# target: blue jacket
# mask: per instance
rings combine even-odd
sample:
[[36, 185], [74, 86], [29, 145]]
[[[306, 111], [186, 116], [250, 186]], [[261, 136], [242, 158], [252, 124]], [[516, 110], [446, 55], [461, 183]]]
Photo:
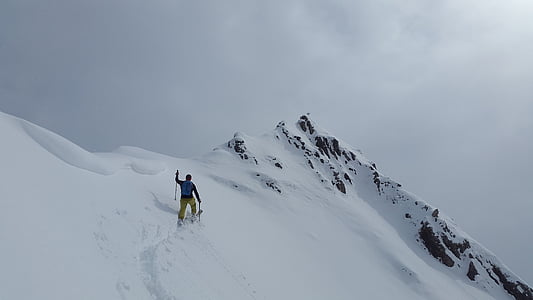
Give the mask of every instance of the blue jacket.
[[[178, 176], [176, 176], [175, 181], [180, 185], [181, 193], [181, 199], [188, 199], [193, 198], [193, 193], [200, 202], [200, 197], [196, 187], [194, 183], [191, 181], [187, 181], [179, 180]], [[187, 185], [192, 185], [192, 188], [191, 188]]]

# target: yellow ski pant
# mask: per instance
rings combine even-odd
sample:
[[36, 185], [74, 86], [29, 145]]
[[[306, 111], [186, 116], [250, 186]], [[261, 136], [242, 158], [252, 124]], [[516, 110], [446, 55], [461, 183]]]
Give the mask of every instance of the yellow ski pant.
[[195, 198], [184, 198], [180, 199], [180, 208], [179, 213], [178, 215], [179, 219], [184, 219], [185, 217], [187, 206], [188, 205], [192, 206], [191, 207], [191, 210], [193, 215], [196, 215], [197, 211], [196, 205]]

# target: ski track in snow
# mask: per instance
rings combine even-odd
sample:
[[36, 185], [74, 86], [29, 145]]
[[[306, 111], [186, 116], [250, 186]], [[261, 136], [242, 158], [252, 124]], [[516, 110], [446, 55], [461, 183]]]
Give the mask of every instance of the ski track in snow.
[[[186, 224], [173, 231], [171, 226], [166, 237], [144, 248], [139, 256], [139, 260], [142, 277], [145, 286], [154, 299], [161, 300], [196, 299], [219, 299], [212, 295], [229, 296], [233, 295], [235, 299], [256, 299], [254, 290], [244, 275], [230, 268], [228, 263], [224, 260], [210, 240], [202, 233], [202, 223]], [[205, 278], [215, 278], [211, 281], [224, 282], [217, 285]], [[241, 289], [241, 297], [237, 296], [238, 292], [235, 288]], [[183, 277], [176, 278], [175, 274], [179, 274]], [[194, 295], [188, 294], [189, 291], [195, 293]], [[232, 284], [233, 288], [229, 288], [228, 284]]]
[[152, 296], [157, 300], [172, 300], [176, 299], [175, 297], [169, 294], [169, 293], [163, 286], [159, 279], [159, 273], [157, 263], [157, 251], [160, 246], [165, 240], [163, 240], [157, 244], [149, 247], [144, 250], [140, 255], [140, 260], [141, 268], [143, 276], [143, 281], [147, 289]]

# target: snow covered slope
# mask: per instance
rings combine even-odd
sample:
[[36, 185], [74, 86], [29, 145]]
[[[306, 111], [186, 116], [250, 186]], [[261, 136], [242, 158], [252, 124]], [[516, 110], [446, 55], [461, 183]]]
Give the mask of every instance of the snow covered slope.
[[[251, 137], [241, 133], [208, 154], [187, 160], [169, 157], [132, 147], [122, 147], [111, 153], [89, 153], [59, 136], [25, 121], [0, 113], [0, 185], [0, 299], [533, 299], [533, 291], [494, 256], [461, 230], [444, 214], [402, 189], [400, 185], [377, 171], [374, 164], [303, 116], [294, 124], [280, 123], [272, 132], [260, 137]], [[177, 228], [174, 173], [177, 168], [184, 174], [191, 173], [203, 200], [202, 207], [205, 211], [201, 222]]]

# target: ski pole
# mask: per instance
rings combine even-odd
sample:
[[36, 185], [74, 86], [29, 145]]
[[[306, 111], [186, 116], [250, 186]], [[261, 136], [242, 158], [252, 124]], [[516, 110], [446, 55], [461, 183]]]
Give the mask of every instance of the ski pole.
[[177, 182], [179, 174], [179, 169], [177, 169], [176, 172], [176, 177], [175, 181], [176, 179], [175, 192], [175, 197], [174, 199], [176, 202], [177, 198], [176, 200], [177, 196], [177, 188], [178, 182]]

